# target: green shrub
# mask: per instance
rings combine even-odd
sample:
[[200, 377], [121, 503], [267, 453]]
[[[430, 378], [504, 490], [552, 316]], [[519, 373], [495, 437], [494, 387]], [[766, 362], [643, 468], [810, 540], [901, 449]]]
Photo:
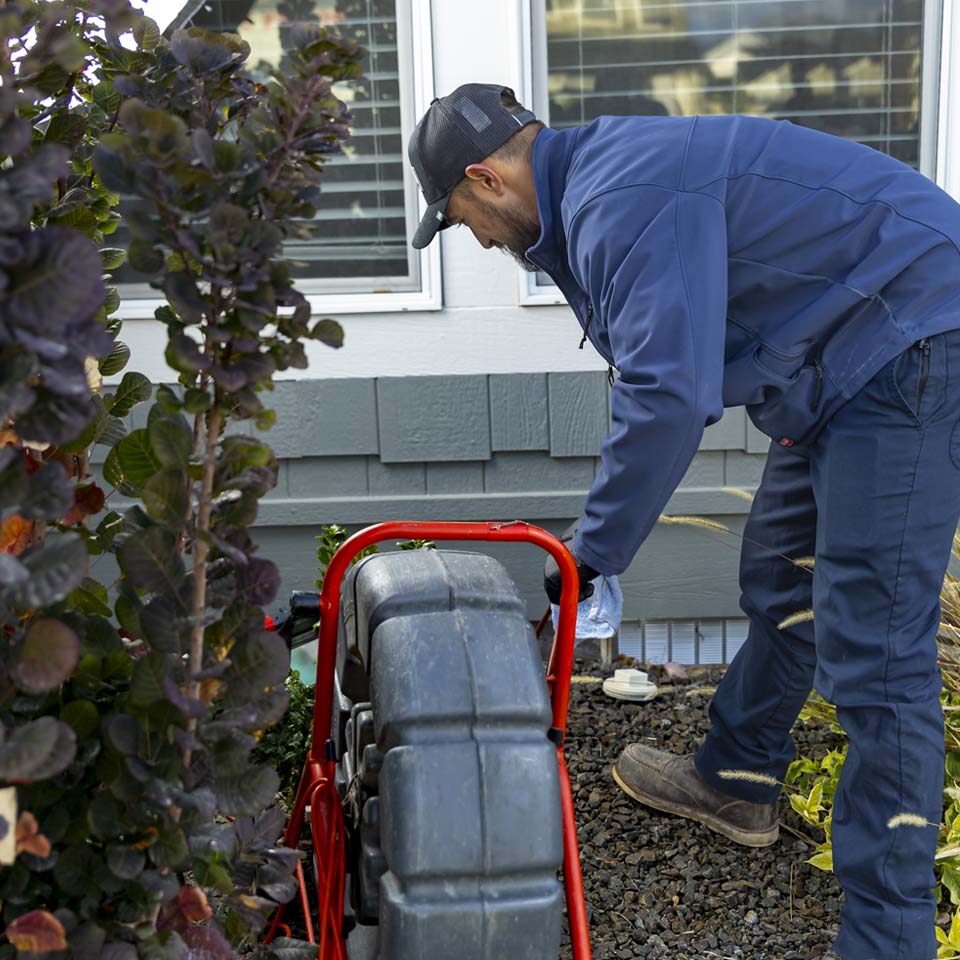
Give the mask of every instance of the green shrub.
[[[249, 950], [270, 911], [294, 894], [295, 851], [276, 846], [284, 816], [275, 803], [278, 773], [250, 757], [259, 734], [286, 711], [288, 658], [282, 639], [264, 630], [263, 607], [274, 600], [280, 576], [249, 536], [259, 500], [276, 483], [277, 458], [241, 421], [268, 428], [274, 415], [265, 405], [276, 372], [306, 366], [305, 340], [340, 346], [343, 330], [332, 320], [311, 321], [310, 303], [295, 289], [282, 247], [285, 236], [312, 218], [322, 164], [348, 135], [346, 106], [333, 92], [334, 82], [359, 79], [359, 49], [339, 42], [317, 23], [287, 25], [284, 64], [262, 83], [244, 72], [248, 46], [238, 37], [190, 29], [162, 39], [155, 24], [123, 0], [9, 1], [0, 7], [0, 611], [6, 641], [0, 654], [0, 788], [16, 794], [20, 816], [0, 826], [21, 836], [16, 858], [0, 875], [4, 943], [0, 955], [61, 953], [120, 960], [231, 956]], [[102, 246], [119, 221], [114, 206], [128, 197], [129, 263], [167, 299], [155, 317], [167, 329], [166, 361], [180, 375], [177, 385], [156, 387], [134, 372], [107, 389], [100, 379], [121, 372], [130, 351], [116, 340], [119, 296], [102, 278], [123, 261], [123, 251]], [[121, 574], [109, 586], [94, 580], [96, 557], [109, 552]], [[125, 415], [154, 396], [141, 427], [127, 431]], [[99, 481], [89, 465], [96, 443], [108, 449]]]

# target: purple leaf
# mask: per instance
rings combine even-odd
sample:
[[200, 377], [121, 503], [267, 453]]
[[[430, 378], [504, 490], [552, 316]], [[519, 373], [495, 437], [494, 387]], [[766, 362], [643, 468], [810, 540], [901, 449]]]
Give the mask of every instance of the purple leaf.
[[186, 929], [182, 934], [182, 938], [190, 950], [190, 960], [233, 960], [234, 956], [232, 948], [230, 944], [219, 931], [212, 927], [204, 926], [193, 926]]
[[188, 718], [200, 718], [205, 716], [207, 708], [201, 700], [186, 696], [179, 688], [171, 676], [166, 676], [163, 681], [163, 687], [167, 700]]
[[56, 689], [71, 675], [79, 659], [79, 638], [66, 624], [51, 618], [42, 618], [33, 622], [27, 630], [19, 661], [14, 670], [14, 679], [19, 687], [29, 693], [40, 694]]

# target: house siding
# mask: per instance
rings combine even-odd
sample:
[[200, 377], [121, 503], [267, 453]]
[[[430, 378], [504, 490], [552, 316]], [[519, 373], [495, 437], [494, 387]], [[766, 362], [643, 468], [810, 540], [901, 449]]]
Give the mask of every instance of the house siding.
[[[558, 533], [578, 516], [599, 463], [598, 452], [609, 426], [609, 391], [603, 371], [561, 373], [364, 378], [279, 382], [270, 403], [277, 411], [277, 426], [263, 437], [274, 447], [281, 464], [277, 487], [263, 500], [254, 535], [263, 554], [279, 564], [283, 578], [282, 596], [293, 589], [311, 589], [315, 576], [314, 537], [322, 524], [337, 523], [353, 528], [389, 519], [432, 520], [526, 520]], [[665, 512], [706, 517], [728, 526], [734, 534], [659, 523], [622, 579], [625, 621], [738, 616], [737, 564], [739, 537], [749, 503], [723, 488], [753, 489], [760, 480], [768, 442], [737, 407], [705, 431], [700, 448]], [[541, 582], [542, 557], [535, 547], [491, 544], [487, 550], [503, 562], [527, 599], [531, 617], [539, 616], [544, 604]]]

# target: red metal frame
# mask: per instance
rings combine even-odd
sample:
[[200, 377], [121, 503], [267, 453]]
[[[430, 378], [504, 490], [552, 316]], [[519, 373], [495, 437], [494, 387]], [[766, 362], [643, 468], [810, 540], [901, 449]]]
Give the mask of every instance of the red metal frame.
[[[371, 526], [350, 537], [336, 552], [327, 567], [320, 598], [320, 621], [312, 741], [283, 841], [286, 846], [297, 848], [302, 835], [307, 806], [310, 810], [313, 849], [318, 868], [318, 931], [313, 930], [302, 868], [297, 875], [308, 940], [318, 945], [318, 960], [345, 960], [346, 950], [342, 932], [344, 889], [344, 821], [334, 778], [336, 762], [325, 754], [331, 725], [341, 582], [351, 562], [360, 551], [382, 540], [397, 539], [530, 542], [553, 555], [562, 574], [562, 588], [558, 625], [546, 675], [553, 711], [553, 726], [561, 733], [558, 757], [563, 828], [564, 882], [574, 960], [590, 960], [591, 952], [571, 789], [562, 743], [566, 728], [575, 639], [578, 579], [575, 561], [561, 541], [541, 528], [520, 521], [487, 523], [391, 521]], [[283, 927], [281, 906], [268, 929], [264, 942], [270, 942]]]

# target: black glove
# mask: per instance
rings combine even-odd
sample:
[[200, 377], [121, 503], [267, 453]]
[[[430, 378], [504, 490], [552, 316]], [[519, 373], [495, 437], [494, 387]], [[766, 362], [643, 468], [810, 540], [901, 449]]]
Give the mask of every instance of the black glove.
[[[544, 567], [544, 589], [551, 603], [558, 604], [561, 596], [561, 574], [557, 563], [552, 555], [548, 555]], [[592, 595], [594, 591], [594, 586], [590, 581], [598, 577], [600, 573], [574, 555], [579, 579], [578, 601], [582, 601]], [[564, 531], [560, 538], [569, 550], [579, 525], [579, 519]]]

